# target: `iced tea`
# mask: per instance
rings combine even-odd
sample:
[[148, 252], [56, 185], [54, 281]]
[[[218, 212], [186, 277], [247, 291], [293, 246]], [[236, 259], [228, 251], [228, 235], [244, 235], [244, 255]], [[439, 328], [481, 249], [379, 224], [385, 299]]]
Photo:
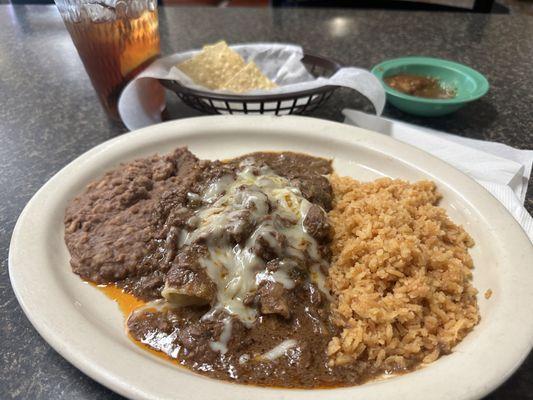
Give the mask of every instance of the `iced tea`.
[[93, 3], [89, 1], [56, 0], [66, 26], [76, 47], [82, 61], [102, 104], [111, 117], [118, 118], [117, 103], [121, 91], [129, 81], [160, 53], [160, 41], [158, 29], [158, 16], [155, 2], [144, 0], [135, 0], [100, 3]]

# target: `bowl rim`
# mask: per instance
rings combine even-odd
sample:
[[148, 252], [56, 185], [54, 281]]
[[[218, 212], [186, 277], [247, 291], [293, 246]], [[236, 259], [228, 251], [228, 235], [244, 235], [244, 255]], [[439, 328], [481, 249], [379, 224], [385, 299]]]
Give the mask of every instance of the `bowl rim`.
[[[482, 97], [489, 91], [490, 85], [486, 77], [481, 73], [466, 65], [449, 60], [431, 57], [421, 56], [407, 56], [383, 61], [374, 66], [371, 71], [381, 82], [387, 95], [413, 102], [426, 104], [445, 105], [455, 105], [464, 104], [478, 99]], [[475, 90], [467, 95], [456, 97], [449, 99], [432, 99], [409, 95], [396, 90], [385, 83], [383, 79], [387, 72], [392, 68], [407, 65], [422, 65], [431, 66], [443, 69], [453, 70], [457, 73], [468, 76], [474, 80], [476, 84]]]

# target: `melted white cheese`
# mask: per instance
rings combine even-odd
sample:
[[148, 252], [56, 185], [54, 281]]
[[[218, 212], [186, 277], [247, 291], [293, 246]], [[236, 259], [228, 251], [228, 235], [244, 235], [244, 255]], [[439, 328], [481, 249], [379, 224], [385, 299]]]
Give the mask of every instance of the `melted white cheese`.
[[150, 301], [136, 308], [132, 311], [132, 315], [135, 315], [150, 310], [154, 310], [158, 312], [161, 312], [169, 308], [173, 307], [173, 305], [163, 299], [159, 299], [151, 301]]
[[217, 351], [221, 353], [221, 354], [225, 354], [228, 350], [227, 345], [231, 338], [232, 328], [232, 321], [230, 315], [223, 320], [223, 329], [218, 341], [213, 341], [209, 343], [210, 347], [213, 351]]
[[[325, 280], [318, 266], [325, 262], [320, 256], [316, 241], [306, 231], [303, 223], [311, 204], [302, 195], [299, 189], [292, 187], [287, 179], [276, 174], [267, 167], [258, 168], [244, 163], [244, 168], [234, 177], [226, 175], [211, 183], [202, 197], [203, 204], [192, 218], [197, 228], [191, 232], [184, 230], [180, 233], [178, 246], [189, 245], [197, 241], [206, 240], [208, 255], [198, 260], [217, 287], [217, 301], [212, 310], [224, 310], [237, 317], [249, 327], [257, 318], [257, 310], [244, 304], [246, 296], [254, 292], [262, 281], [278, 282], [288, 289], [292, 289], [296, 283], [289, 276], [296, 263], [292, 260], [306, 260], [317, 265], [312, 275], [311, 279], [320, 283]], [[270, 252], [274, 252], [278, 259], [283, 260], [276, 271], [265, 270], [265, 261], [256, 254], [255, 250], [261, 243], [267, 243]], [[238, 245], [229, 237], [245, 232], [247, 220], [251, 220], [254, 226], [253, 231]], [[217, 351], [223, 351], [226, 347], [222, 339], [213, 343]], [[281, 233], [286, 239], [281, 243], [276, 239]], [[320, 290], [327, 290], [324, 285], [319, 284]], [[245, 219], [239, 217], [244, 213], [248, 214]], [[225, 325], [223, 335], [226, 331]]]
[[293, 339], [287, 339], [272, 349], [265, 353], [260, 356], [258, 360], [265, 360], [272, 361], [284, 355], [290, 349], [297, 345], [297, 341]]

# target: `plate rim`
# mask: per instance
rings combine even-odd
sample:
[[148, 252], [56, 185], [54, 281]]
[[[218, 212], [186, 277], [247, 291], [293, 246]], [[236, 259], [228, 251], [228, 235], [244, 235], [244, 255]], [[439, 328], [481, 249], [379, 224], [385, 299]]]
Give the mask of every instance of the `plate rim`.
[[[99, 154], [135, 138], [138, 142], [147, 141], [158, 135], [172, 135], [177, 139], [184, 134], [179, 130], [196, 129], [201, 125], [212, 126], [204, 129], [215, 130], [223, 125], [225, 129], [232, 126], [236, 129], [254, 131], [254, 120], [261, 120], [262, 129], [290, 129], [291, 123], [307, 125], [317, 130], [321, 127], [338, 129], [330, 135], [342, 141], [356, 142], [360, 145], [385, 153], [400, 153], [399, 160], [405, 162], [401, 153], [414, 154], [415, 162], [406, 162], [410, 166], [420, 170], [417, 159], [426, 159], [437, 165], [446, 172], [461, 178], [469, 186], [475, 185], [476, 192], [481, 192], [492, 208], [496, 208], [506, 223], [510, 224], [522, 242], [530, 246], [523, 249], [524, 253], [533, 256], [533, 246], [523, 229], [497, 200], [479, 184], [462, 172], [443, 161], [419, 149], [378, 133], [340, 123], [307, 117], [285, 116], [281, 117], [269, 116], [212, 116], [190, 118], [167, 122], [147, 127], [115, 137], [92, 148], [73, 160], [55, 174], [34, 194], [21, 213], [14, 228], [9, 248], [8, 264], [10, 281], [17, 299], [28, 319], [43, 338], [66, 359], [87, 375], [114, 391], [132, 398], [157, 398], [116, 377], [105, 368], [101, 369], [97, 362], [79, 357], [75, 350], [69, 349], [68, 344], [54, 336], [48, 327], [34, 315], [34, 306], [23, 291], [19, 290], [24, 280], [16, 266], [20, 252], [17, 241], [26, 221], [27, 215], [38, 199], [46, 190], [77, 165]], [[519, 367], [533, 346], [533, 315], [527, 325], [531, 340], [522, 344], [522, 355], [506, 363], [506, 368], [499, 368], [502, 373], [496, 380], [468, 394], [461, 398], [477, 398], [490, 392], [502, 383]], [[233, 388], [248, 388], [244, 391], [266, 391], [274, 396], [276, 389], [230, 384]], [[298, 394], [323, 393], [322, 390], [305, 391], [292, 389], [278, 392]], [[328, 394], [334, 391], [342, 392], [376, 385], [370, 384], [330, 390]], [[175, 133], [164, 133], [175, 128]], [[217, 384], [229, 384], [216, 380]], [[319, 133], [308, 133], [311, 137]]]

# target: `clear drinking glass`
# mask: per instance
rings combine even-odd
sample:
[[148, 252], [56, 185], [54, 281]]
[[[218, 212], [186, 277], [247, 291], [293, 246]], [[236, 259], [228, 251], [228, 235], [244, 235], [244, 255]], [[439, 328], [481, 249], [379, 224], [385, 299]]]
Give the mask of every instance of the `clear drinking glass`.
[[57, 6], [67, 29], [104, 108], [112, 118], [118, 119], [117, 101], [121, 91], [128, 82], [148, 64], [160, 54], [160, 40], [158, 28], [157, 0], [54, 0]]

